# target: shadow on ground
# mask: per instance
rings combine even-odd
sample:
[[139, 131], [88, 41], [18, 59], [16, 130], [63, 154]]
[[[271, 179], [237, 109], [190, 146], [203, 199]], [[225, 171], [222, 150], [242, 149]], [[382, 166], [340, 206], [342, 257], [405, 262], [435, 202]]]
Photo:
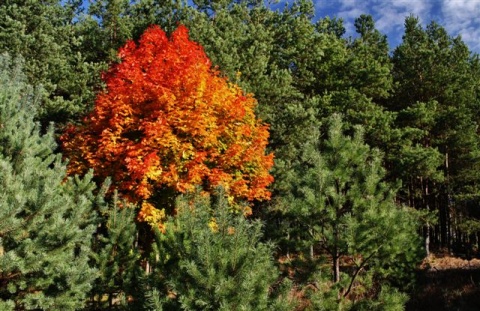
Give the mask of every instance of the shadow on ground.
[[440, 269], [433, 268], [422, 270], [418, 272], [418, 279], [416, 288], [410, 295], [411, 298], [406, 307], [406, 311], [480, 311], [480, 269], [477, 267], [463, 267], [438, 270]]

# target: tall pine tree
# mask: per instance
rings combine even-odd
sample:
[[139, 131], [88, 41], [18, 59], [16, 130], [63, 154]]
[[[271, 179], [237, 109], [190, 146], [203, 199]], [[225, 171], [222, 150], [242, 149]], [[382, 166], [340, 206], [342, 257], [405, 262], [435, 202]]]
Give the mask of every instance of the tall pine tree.
[[397, 113], [396, 126], [402, 129], [402, 141], [398, 146], [397, 152], [391, 154], [392, 166], [396, 167], [395, 173], [403, 182], [403, 196], [412, 207], [437, 211], [439, 216], [438, 226], [425, 231], [427, 240], [431, 237], [437, 246], [450, 247], [455, 243], [461, 243], [464, 237], [454, 224], [462, 221], [462, 218], [472, 216], [469, 207], [478, 203], [478, 167], [479, 163], [478, 148], [480, 142], [478, 136], [478, 108], [476, 71], [478, 58], [472, 56], [460, 37], [450, 37], [443, 27], [433, 22], [425, 28], [421, 26], [417, 18], [410, 16], [405, 20], [405, 31], [402, 44], [395, 49], [392, 59], [394, 65], [395, 93], [387, 102], [387, 107]]

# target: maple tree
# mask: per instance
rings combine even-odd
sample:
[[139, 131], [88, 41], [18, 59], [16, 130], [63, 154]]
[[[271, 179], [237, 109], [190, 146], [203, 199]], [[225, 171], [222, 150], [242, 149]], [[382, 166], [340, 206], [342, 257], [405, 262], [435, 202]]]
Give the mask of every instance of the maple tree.
[[189, 40], [188, 29], [180, 25], [169, 37], [157, 26], [152, 26], [144, 32], [138, 43], [130, 41], [119, 50], [120, 63], [112, 65], [103, 77], [107, 88], [97, 96], [94, 109], [80, 126], [70, 126], [61, 138], [66, 156], [70, 158], [69, 174], [83, 174], [92, 167], [97, 177], [111, 177], [115, 186], [132, 202], [142, 202], [141, 219], [163, 218], [163, 214], [148, 202], [156, 189], [168, 188], [178, 192], [189, 191], [200, 185], [207, 191], [222, 185], [230, 197], [235, 199], [258, 200], [269, 199], [270, 193], [267, 187], [274, 179], [268, 172], [273, 164], [273, 154], [266, 154], [265, 150], [268, 140], [268, 126], [255, 117], [254, 110], [257, 102], [251, 94], [245, 94], [240, 88], [221, 76], [218, 70], [213, 68], [209, 59], [200, 45]]

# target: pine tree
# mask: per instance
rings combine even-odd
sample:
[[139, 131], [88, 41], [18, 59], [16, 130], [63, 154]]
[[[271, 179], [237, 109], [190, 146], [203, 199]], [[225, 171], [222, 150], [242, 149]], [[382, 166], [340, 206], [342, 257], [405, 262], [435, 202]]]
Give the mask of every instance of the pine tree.
[[118, 305], [127, 306], [128, 295], [136, 295], [137, 288], [141, 282], [140, 277], [144, 274], [141, 272], [139, 248], [135, 245], [138, 238], [138, 231], [135, 222], [135, 208], [130, 203], [120, 200], [115, 193], [109, 205], [102, 202], [98, 211], [100, 216], [101, 222], [97, 229], [93, 242], [92, 248], [94, 253], [92, 254], [93, 264], [98, 270], [99, 274], [99, 278], [93, 283], [93, 287], [90, 293], [90, 307], [96, 310], [101, 309], [105, 309], [114, 305]]
[[58, 125], [64, 124], [68, 121], [85, 113], [88, 107], [86, 103], [93, 99], [94, 91], [93, 86], [99, 84], [99, 59], [87, 62], [81, 48], [84, 37], [75, 23], [79, 18], [78, 13], [81, 3], [75, 0], [60, 1], [56, 0], [35, 1], [9, 0], [0, 2], [0, 53], [7, 52], [11, 55], [22, 55], [25, 59], [24, 71], [30, 84], [35, 85], [42, 85], [42, 96], [36, 104], [38, 112], [37, 119], [41, 121], [43, 128], [48, 127], [49, 122], [54, 121]]
[[[381, 157], [377, 149], [372, 149], [363, 142], [362, 129], [358, 127], [353, 137], [344, 135], [345, 128], [339, 116], [334, 114], [331, 121], [327, 140], [319, 143], [316, 148], [307, 145], [304, 154], [304, 161], [310, 165], [304, 168], [302, 180], [298, 182], [295, 192], [296, 196], [291, 198], [289, 212], [297, 219], [298, 232], [302, 233], [299, 237], [320, 251], [327, 253], [332, 269], [332, 280], [336, 284], [339, 295], [344, 297], [355, 296], [373, 286], [374, 280], [384, 282], [388, 277], [393, 284], [397, 285], [411, 277], [413, 270], [419, 259], [420, 244], [416, 232], [418, 225], [415, 214], [395, 204], [395, 188], [384, 181], [385, 172], [381, 165]], [[344, 259], [352, 263], [350, 271], [343, 271], [343, 281], [341, 263]]]
[[43, 137], [39, 132], [39, 125], [34, 122], [36, 108], [37, 94], [25, 82], [20, 59], [12, 62], [8, 56], [1, 54], [0, 59], [0, 264], [0, 309], [5, 310], [78, 310], [84, 305], [85, 297], [97, 275], [95, 270], [89, 266], [91, 238], [96, 226], [96, 217], [92, 210], [95, 199], [92, 191], [95, 187], [91, 180], [91, 173], [82, 179], [76, 177], [66, 178], [66, 164], [53, 151], [56, 147], [52, 127]]
[[362, 93], [368, 97], [376, 100], [388, 97], [390, 91], [392, 90], [393, 84], [391, 73], [392, 65], [389, 56], [389, 48], [386, 35], [381, 34], [375, 27], [374, 19], [369, 15], [362, 15], [356, 19], [354, 24], [359, 38], [352, 41], [349, 45], [349, 49], [351, 52], [351, 58], [345, 70], [348, 77], [349, 74], [351, 84]]
[[402, 129], [402, 138], [395, 153], [391, 153], [391, 161], [398, 170], [394, 172], [403, 182], [402, 196], [408, 198], [408, 204], [417, 208], [437, 211], [439, 218], [438, 226], [424, 231], [427, 240], [432, 236], [435, 244], [441, 247], [451, 247], [454, 235], [459, 237], [463, 234], [453, 234], [455, 223], [460, 223], [461, 219], [451, 219], [452, 215], [470, 216], [472, 211], [469, 207], [478, 203], [478, 152], [479, 140], [477, 130], [478, 125], [477, 74], [478, 59], [472, 56], [460, 37], [450, 37], [444, 28], [433, 22], [424, 28], [417, 18], [410, 16], [405, 21], [405, 31], [402, 44], [395, 49], [392, 59], [394, 66], [395, 94], [385, 103], [390, 110], [397, 112], [396, 126]]
[[157, 232], [158, 264], [153, 274], [153, 279], [157, 284], [155, 288], [168, 292], [168, 298], [164, 302], [165, 309], [191, 310], [293, 310], [294, 304], [287, 295], [285, 284], [280, 284], [279, 274], [272, 257], [273, 245], [261, 242], [262, 226], [258, 221], [247, 220], [242, 214], [233, 212], [233, 207], [228, 204], [224, 193], [218, 193], [213, 204], [205, 194], [184, 195], [177, 200], [177, 215], [166, 223], [165, 233]]
[[132, 39], [132, 30], [133, 26], [129, 12], [131, 5], [128, 0], [99, 0], [92, 2], [88, 9], [88, 17], [82, 21], [84, 34], [86, 38], [84, 43], [86, 48], [90, 44], [90, 49], [89, 57], [99, 60], [110, 61], [116, 60], [118, 48], [125, 44], [127, 40]]

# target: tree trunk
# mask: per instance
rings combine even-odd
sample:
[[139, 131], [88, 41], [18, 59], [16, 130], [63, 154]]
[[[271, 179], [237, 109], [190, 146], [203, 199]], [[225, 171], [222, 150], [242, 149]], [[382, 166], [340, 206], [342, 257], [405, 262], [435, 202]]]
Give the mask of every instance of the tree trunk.
[[429, 250], [430, 244], [430, 225], [427, 221], [426, 227], [425, 244], [426, 256], [428, 257], [430, 254], [430, 248]]
[[340, 255], [339, 257], [338, 252], [336, 249], [335, 253], [336, 253], [333, 258], [333, 279], [334, 283], [338, 283], [340, 280]]
[[333, 231], [335, 239], [335, 243], [332, 255], [333, 267], [333, 279], [334, 283], [338, 283], [340, 280], [340, 253], [338, 244], [339, 242], [339, 237], [338, 228], [336, 224], [333, 229]]
[[[430, 211], [429, 193], [428, 182], [428, 178], [424, 180], [423, 177], [420, 180], [421, 186], [423, 191], [422, 196], [422, 204], [424, 208], [428, 211]], [[430, 252], [431, 232], [431, 227], [429, 223], [427, 222], [426, 226], [425, 243], [426, 256], [429, 256]]]

